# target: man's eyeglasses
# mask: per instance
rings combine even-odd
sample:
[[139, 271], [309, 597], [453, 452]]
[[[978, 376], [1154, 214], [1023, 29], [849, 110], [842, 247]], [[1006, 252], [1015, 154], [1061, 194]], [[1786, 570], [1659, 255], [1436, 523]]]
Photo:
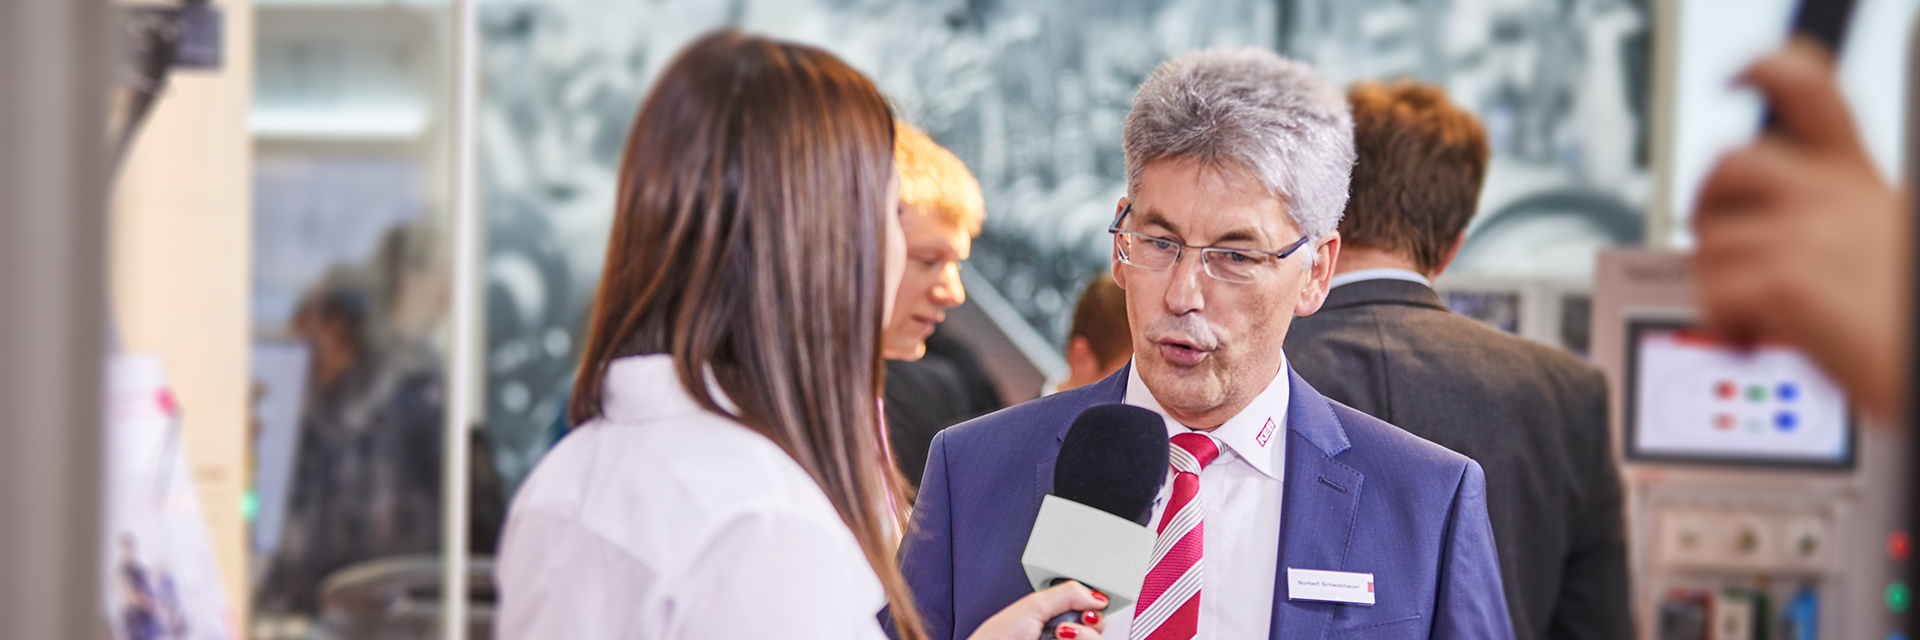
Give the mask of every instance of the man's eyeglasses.
[[1203, 269], [1209, 276], [1222, 281], [1234, 283], [1257, 283], [1282, 260], [1288, 257], [1309, 242], [1311, 236], [1302, 237], [1275, 252], [1186, 245], [1169, 239], [1121, 229], [1121, 225], [1132, 209], [1130, 204], [1115, 219], [1108, 230], [1115, 238], [1118, 256], [1123, 263], [1154, 271], [1164, 271], [1173, 267], [1188, 248], [1200, 252]]

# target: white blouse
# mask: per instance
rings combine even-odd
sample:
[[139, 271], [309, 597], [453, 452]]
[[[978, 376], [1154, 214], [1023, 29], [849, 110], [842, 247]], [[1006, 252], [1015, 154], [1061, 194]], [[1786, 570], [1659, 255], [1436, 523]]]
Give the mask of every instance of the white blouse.
[[497, 567], [500, 604], [496, 636], [510, 639], [884, 638], [876, 616], [885, 604], [884, 590], [857, 542], [817, 483], [774, 442], [729, 418], [704, 410], [681, 388], [668, 355], [617, 358], [608, 368], [603, 399], [604, 416], [574, 429], [542, 461], [519, 490], [509, 512]]

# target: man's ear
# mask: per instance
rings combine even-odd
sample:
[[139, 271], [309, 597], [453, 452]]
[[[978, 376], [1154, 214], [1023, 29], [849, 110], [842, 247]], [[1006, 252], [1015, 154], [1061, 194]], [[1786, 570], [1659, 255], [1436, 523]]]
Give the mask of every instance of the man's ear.
[[1455, 259], [1463, 246], [1466, 238], [1466, 232], [1464, 228], [1456, 237], [1441, 257], [1439, 262], [1431, 269], [1430, 273], [1424, 274], [1431, 280], [1436, 280], [1451, 264]]
[[1338, 231], [1327, 233], [1324, 239], [1318, 242], [1315, 248], [1316, 261], [1309, 269], [1308, 276], [1302, 285], [1303, 289], [1294, 309], [1294, 316], [1308, 316], [1318, 311], [1326, 299], [1339, 254], [1341, 240]]
[[1097, 373], [1100, 367], [1100, 363], [1093, 350], [1087, 337], [1075, 335], [1070, 339], [1066, 354], [1071, 379], [1088, 379]]

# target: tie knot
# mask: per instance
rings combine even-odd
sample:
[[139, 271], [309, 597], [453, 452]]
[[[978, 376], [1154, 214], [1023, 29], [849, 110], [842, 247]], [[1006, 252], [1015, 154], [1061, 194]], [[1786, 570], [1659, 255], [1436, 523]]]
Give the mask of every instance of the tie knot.
[[1170, 461], [1175, 470], [1180, 472], [1198, 474], [1219, 455], [1219, 448], [1212, 438], [1204, 434], [1191, 432], [1171, 436]]

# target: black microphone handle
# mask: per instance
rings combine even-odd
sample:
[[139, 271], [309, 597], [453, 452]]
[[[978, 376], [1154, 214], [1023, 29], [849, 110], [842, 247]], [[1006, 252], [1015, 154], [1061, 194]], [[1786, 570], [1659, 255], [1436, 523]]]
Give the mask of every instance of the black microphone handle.
[[1063, 624], [1071, 622], [1078, 622], [1083, 612], [1073, 610], [1069, 610], [1050, 619], [1044, 626], [1040, 636], [1040, 640], [1056, 640], [1056, 630]]
[[[1056, 631], [1062, 624], [1073, 622], [1079, 622], [1084, 612], [1077, 610], [1069, 610], [1058, 615], [1047, 621], [1043, 626], [1039, 640], [1057, 640]], [[1056, 586], [1069, 580], [1066, 578], [1056, 578], [1048, 586]]]

